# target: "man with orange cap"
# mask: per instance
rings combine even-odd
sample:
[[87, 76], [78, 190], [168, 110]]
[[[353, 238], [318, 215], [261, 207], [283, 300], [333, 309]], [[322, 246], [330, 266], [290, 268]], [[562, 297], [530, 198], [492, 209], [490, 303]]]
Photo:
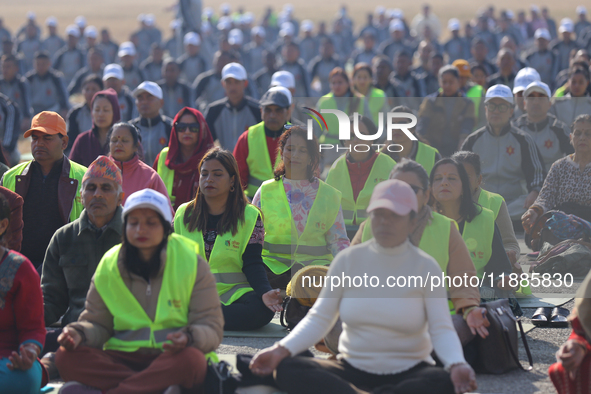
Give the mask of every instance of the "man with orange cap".
[[68, 138], [65, 121], [58, 113], [44, 110], [32, 119], [31, 128], [24, 133], [25, 138], [31, 137], [31, 149], [34, 159], [16, 166], [7, 171], [2, 178], [1, 182], [3, 186], [17, 193], [24, 199], [23, 212], [23, 218], [24, 226], [21, 253], [30, 259], [40, 273], [45, 251], [49, 242], [55, 231], [64, 225], [78, 218], [83, 209], [80, 194], [80, 188], [86, 168], [68, 159], [63, 152], [68, 144]]

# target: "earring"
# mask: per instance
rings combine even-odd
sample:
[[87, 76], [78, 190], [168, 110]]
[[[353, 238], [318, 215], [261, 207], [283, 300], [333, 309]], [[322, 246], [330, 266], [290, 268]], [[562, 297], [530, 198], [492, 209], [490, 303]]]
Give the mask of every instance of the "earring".
[[233, 185], [230, 189], [230, 192], [234, 192], [235, 190], [234, 186]]

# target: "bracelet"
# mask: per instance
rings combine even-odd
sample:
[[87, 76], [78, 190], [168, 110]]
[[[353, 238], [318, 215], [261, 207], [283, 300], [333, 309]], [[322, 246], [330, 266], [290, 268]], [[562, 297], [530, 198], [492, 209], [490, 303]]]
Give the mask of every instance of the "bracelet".
[[457, 362], [452, 364], [446, 368], [444, 368], [447, 372], [451, 373], [452, 369], [456, 366], [461, 365], [469, 365], [465, 362]]
[[462, 314], [463, 319], [466, 320], [469, 314], [473, 309], [477, 308], [477, 306], [470, 306], [472, 307], [465, 308], [463, 309]]

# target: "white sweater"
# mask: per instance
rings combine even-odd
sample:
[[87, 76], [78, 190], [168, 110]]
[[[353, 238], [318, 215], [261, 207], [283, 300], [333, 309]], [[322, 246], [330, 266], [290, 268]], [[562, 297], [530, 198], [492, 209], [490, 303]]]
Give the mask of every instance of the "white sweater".
[[[447, 370], [453, 364], [465, 362], [461, 345], [452, 323], [445, 289], [437, 286], [432, 293], [430, 287], [422, 288], [414, 285], [403, 287], [388, 287], [385, 282], [389, 276], [419, 276], [425, 278], [436, 275], [441, 277], [441, 270], [434, 259], [408, 242], [394, 248], [382, 248], [373, 239], [344, 250], [337, 255], [331, 264], [328, 275], [341, 278], [345, 275], [350, 277], [367, 275], [368, 287], [336, 287], [331, 290], [330, 279], [322, 290], [318, 299], [307, 315], [290, 334], [278, 343], [295, 355], [314, 345], [328, 333], [340, 315], [343, 322], [343, 331], [339, 340], [339, 358], [343, 358], [357, 369], [376, 374], [395, 374], [409, 369], [423, 361], [434, 365], [431, 353], [434, 348]], [[371, 276], [377, 276], [381, 283], [372, 289], [370, 282]]]

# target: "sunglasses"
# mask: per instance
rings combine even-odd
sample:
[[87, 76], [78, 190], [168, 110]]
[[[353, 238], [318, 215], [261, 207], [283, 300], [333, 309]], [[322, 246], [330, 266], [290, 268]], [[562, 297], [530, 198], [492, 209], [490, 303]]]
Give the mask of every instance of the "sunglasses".
[[409, 185], [416, 195], [419, 191], [423, 191], [426, 190], [422, 187], [421, 187], [414, 185], [410, 185], [409, 183]]
[[177, 132], [182, 132], [186, 130], [187, 128], [190, 132], [194, 133], [199, 133], [200, 129], [199, 123], [175, 123], [175, 128]]

